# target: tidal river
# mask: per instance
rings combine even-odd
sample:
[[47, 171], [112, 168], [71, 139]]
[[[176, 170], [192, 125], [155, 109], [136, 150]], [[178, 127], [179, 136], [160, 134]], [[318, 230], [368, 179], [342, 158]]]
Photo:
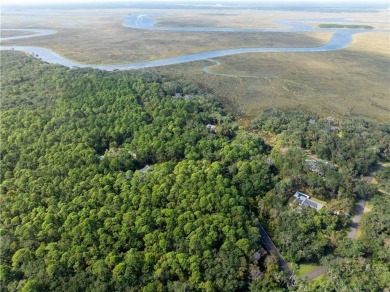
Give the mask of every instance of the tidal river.
[[[252, 32], [298, 32], [311, 31], [332, 32], [333, 34], [330, 40], [326, 44], [316, 47], [305, 47], [301, 48], [297, 47], [277, 48], [236, 48], [203, 52], [199, 53], [185, 55], [169, 58], [150, 61], [109, 65], [80, 64], [64, 57], [47, 48], [27, 46], [1, 46], [1, 50], [15, 50], [28, 53], [40, 59], [49, 63], [62, 65], [68, 67], [78, 67], [83, 68], [87, 67], [109, 71], [116, 70], [121, 70], [138, 69], [170, 65], [189, 62], [209, 59], [236, 54], [270, 52], [319, 52], [339, 50], [347, 47], [352, 41], [353, 35], [357, 33], [368, 32], [367, 30], [347, 29], [325, 29], [319, 29], [306, 25], [304, 20], [294, 21], [276, 21], [276, 23], [286, 26], [285, 28], [255, 29], [222, 28], [210, 27], [160, 27], [155, 25], [154, 15], [138, 14], [136, 15], [129, 15], [124, 18], [123, 25], [130, 28], [135, 29], [161, 30], [168, 31], [187, 31], [191, 32], [196, 31], [219, 32], [241, 32], [245, 33]], [[33, 34], [1, 38], [0, 41], [22, 39], [33, 37], [51, 35], [57, 32], [51, 30], [29, 29], [8, 29], [13, 31], [16, 30], [31, 32]], [[327, 21], [326, 18], [320, 21]]]

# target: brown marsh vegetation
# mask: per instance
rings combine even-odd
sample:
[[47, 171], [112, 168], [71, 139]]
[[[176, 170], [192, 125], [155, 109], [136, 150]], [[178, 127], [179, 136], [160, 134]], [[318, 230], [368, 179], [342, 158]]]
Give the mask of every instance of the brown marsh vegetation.
[[[359, 116], [379, 121], [389, 121], [390, 101], [389, 103], [390, 44], [388, 32], [372, 32], [355, 35], [353, 43], [347, 49], [333, 52], [307, 53], [265, 53], [234, 55], [218, 59], [222, 65], [212, 67], [210, 71], [220, 74], [232, 75], [236, 77], [205, 74], [202, 67], [214, 65], [211, 61], [206, 61], [149, 69], [176, 78], [180, 78], [195, 82], [215, 93], [227, 107], [240, 117], [252, 119], [265, 109], [272, 108], [300, 108], [320, 114], [340, 117]], [[4, 14], [1, 19], [3, 28], [46, 28], [58, 30], [58, 34], [47, 37], [11, 41], [13, 44], [22, 45], [44, 46], [52, 49], [68, 58], [84, 63], [105, 64], [151, 60], [211, 50], [244, 47], [303, 47], [320, 46], [329, 40], [331, 34], [326, 32], [304, 33], [222, 33], [155, 31], [130, 29], [122, 26], [122, 17], [129, 13], [145, 13], [144, 10], [97, 10], [53, 11], [33, 16], [34, 23], [21, 12]], [[345, 18], [381, 29], [388, 29], [388, 12], [368, 13], [334, 13], [274, 11], [220, 11], [211, 10], [193, 11], [185, 10], [179, 11], [167, 10], [166, 15], [158, 17], [157, 25], [238, 27], [242, 28], [279, 27], [272, 21], [280, 19], [329, 18]], [[2, 32], [3, 36], [9, 36], [12, 32]], [[312, 22], [312, 26], [316, 26], [322, 21]], [[240, 76], [256, 76], [252, 78], [244, 78]]]
[[[37, 16], [33, 27], [41, 26], [43, 28], [56, 29], [58, 33], [49, 37], [42, 37], [29, 39], [13, 40], [12, 44], [21, 45], [41, 46], [50, 48], [70, 59], [87, 64], [111, 64], [152, 60], [213, 50], [246, 47], [304, 47], [319, 46], [325, 43], [330, 37], [330, 33], [233, 33], [162, 31], [132, 29], [122, 26], [122, 17], [129, 13], [128, 11], [105, 10], [101, 11], [76, 11], [71, 14], [66, 11], [59, 14], [53, 14]], [[22, 15], [5, 15], [3, 21], [3, 28], [25, 28], [31, 26]]]

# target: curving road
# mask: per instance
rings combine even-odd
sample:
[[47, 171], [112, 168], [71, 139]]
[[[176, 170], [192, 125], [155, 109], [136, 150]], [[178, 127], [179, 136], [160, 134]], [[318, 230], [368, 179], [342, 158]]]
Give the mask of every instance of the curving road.
[[[278, 23], [287, 26], [286, 28], [268, 29], [248, 29], [204, 27], [159, 27], [155, 26], [155, 20], [145, 14], [140, 15], [132, 15], [125, 17], [123, 25], [135, 29], [142, 29], [188, 31], [237, 32], [291, 32], [314, 31], [332, 32], [333, 34], [328, 43], [322, 46], [315, 47], [275, 48], [237, 48], [211, 51], [151, 61], [139, 62], [111, 65], [81, 64], [66, 58], [47, 48], [28, 46], [1, 46], [1, 50], [15, 50], [25, 52], [43, 60], [49, 63], [62, 65], [68, 67], [77, 67], [82, 68], [89, 67], [106, 71], [137, 69], [156, 67], [209, 59], [237, 54], [267, 52], [322, 52], [338, 50], [346, 48], [352, 41], [354, 34], [359, 33], [368, 32], [368, 30], [329, 30], [317, 29], [301, 23], [305, 21], [278, 21]], [[34, 34], [2, 38], [1, 41], [7, 41], [32, 37], [53, 35], [56, 32], [52, 30], [28, 29], [17, 29], [23, 31], [30, 31]]]

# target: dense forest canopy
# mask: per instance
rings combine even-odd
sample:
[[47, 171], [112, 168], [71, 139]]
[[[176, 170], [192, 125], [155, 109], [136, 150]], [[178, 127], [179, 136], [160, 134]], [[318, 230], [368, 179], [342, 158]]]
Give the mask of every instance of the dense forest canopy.
[[[258, 227], [259, 221], [267, 228], [285, 257], [291, 262], [322, 261], [342, 269], [354, 255], [344, 252], [343, 231], [348, 224], [355, 197], [373, 197], [377, 205], [387, 200], [361, 177], [369, 174], [377, 162], [389, 160], [389, 127], [360, 120], [335, 121], [297, 112], [268, 111], [254, 121], [252, 131], [240, 129], [212, 96], [193, 85], [152, 74], [137, 72], [106, 72], [88, 69], [72, 69], [45, 64], [36, 59], [12, 52], [2, 52], [1, 71], [2, 75], [1, 138], [1, 245], [0, 286], [7, 291], [263, 291], [307, 288], [312, 285], [298, 279], [294, 287], [279, 268], [274, 255], [268, 255], [262, 245]], [[378, 207], [365, 221], [365, 229], [357, 252], [371, 267], [370, 280], [364, 284], [368, 290], [385, 287], [388, 274], [382, 273], [389, 263], [385, 250], [386, 245], [385, 209]], [[328, 202], [327, 207], [322, 210], [291, 208], [287, 202], [296, 189], [307, 191]], [[356, 267], [343, 283], [358, 285], [363, 263], [358, 257]], [[265, 132], [279, 137], [276, 145], [268, 146], [260, 136]], [[307, 150], [318, 156], [315, 169], [307, 164]], [[383, 185], [388, 174], [383, 170], [376, 176]], [[330, 291], [337, 288], [329, 280], [321, 285]], [[331, 257], [336, 253], [343, 254], [343, 259]]]
[[[165, 81], [156, 76], [127, 73], [109, 73], [86, 69], [71, 69], [47, 65], [31, 58], [7, 54], [2, 61], [2, 155], [2, 255], [3, 285], [11, 291], [36, 285], [47, 290], [123, 291], [130, 287], [134, 290], [156, 291], [166, 287], [170, 289], [240, 290], [248, 288], [249, 266], [254, 262], [253, 255], [260, 245], [252, 202], [272, 188], [272, 170], [264, 160], [268, 149], [260, 138], [248, 133], [240, 132], [211, 96], [199, 95], [197, 87]], [[172, 97], [178, 92], [191, 94], [190, 98]]]

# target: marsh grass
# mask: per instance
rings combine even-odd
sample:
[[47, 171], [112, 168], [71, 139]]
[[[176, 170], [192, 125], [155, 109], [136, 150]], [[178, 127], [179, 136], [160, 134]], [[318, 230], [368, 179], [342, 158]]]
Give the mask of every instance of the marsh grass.
[[48, 37], [41, 37], [30, 39], [11, 41], [17, 45], [27, 45], [48, 47], [69, 58], [88, 64], [112, 64], [128, 62], [136, 62], [174, 57], [189, 54], [222, 49], [256, 47], [306, 47], [319, 46], [326, 42], [329, 37], [327, 33], [315, 33], [313, 37], [306, 33], [239, 33], [186, 32], [139, 30], [121, 27], [120, 23], [109, 27], [97, 27], [80, 30], [76, 28], [64, 28], [58, 29], [58, 34]]
[[1, 30], [0, 33], [1, 37], [3, 38], [7, 37], [22, 36], [33, 34], [31, 32], [25, 31], [8, 30]]
[[[390, 67], [390, 58], [381, 53], [373, 54], [368, 49], [361, 51], [352, 44], [352, 47], [342, 51], [317, 53], [271, 53], [236, 55], [217, 59], [223, 64], [211, 68], [213, 72], [223, 74], [235, 74], [239, 77], [214, 76], [201, 72], [205, 62], [154, 69], [160, 73], [174, 76], [183, 76], [204, 86], [211, 89], [221, 100], [233, 106], [233, 110], [240, 116], [250, 120], [263, 111], [270, 108], [306, 110], [324, 116], [332, 116], [340, 118], [351, 117], [361, 117], [387, 123], [390, 119], [389, 85]], [[269, 79], [249, 78], [240, 78], [240, 76], [253, 75]]]
[[[380, 31], [356, 35], [352, 44], [347, 49], [333, 52], [309, 53], [261, 53], [236, 55], [220, 58], [221, 66], [211, 67], [212, 72], [234, 76], [219, 76], [207, 74], [201, 70], [206, 66], [214, 65], [209, 61], [202, 61], [149, 69], [168, 76], [173, 79], [184, 79], [198, 84], [218, 96], [222, 103], [237, 117], [240, 125], [249, 126], [250, 120], [269, 108], [306, 110], [323, 116], [348, 117], [361, 117], [388, 123], [390, 107], [389, 100], [390, 47], [389, 34]], [[40, 12], [30, 18], [18, 11], [2, 15], [1, 24], [3, 28], [15, 28], [38, 27], [58, 30], [58, 34], [46, 37], [11, 41], [17, 45], [27, 45], [48, 47], [70, 59], [86, 64], [111, 64], [152, 60], [211, 50], [245, 47], [305, 47], [320, 46], [329, 40], [330, 34], [325, 32], [313, 33], [231, 33], [179, 32], [140, 30], [127, 28], [121, 25], [123, 16], [129, 13], [146, 13], [142, 10], [85, 10]], [[249, 28], [258, 27], [274, 27], [279, 26], [272, 21], [279, 19], [293, 19], [339, 17], [352, 18], [367, 24], [383, 21], [385, 24], [374, 24], [382, 29], [386, 26], [387, 16], [386, 12], [374, 13], [332, 13], [269, 11], [230, 11], [217, 13], [213, 10], [192, 11], [184, 10], [150, 11], [168, 15], [159, 18], [160, 25], [174, 21], [176, 25], [194, 25]], [[240, 78], [252, 75], [256, 78]], [[12, 42], [1, 42], [6, 45]]]

